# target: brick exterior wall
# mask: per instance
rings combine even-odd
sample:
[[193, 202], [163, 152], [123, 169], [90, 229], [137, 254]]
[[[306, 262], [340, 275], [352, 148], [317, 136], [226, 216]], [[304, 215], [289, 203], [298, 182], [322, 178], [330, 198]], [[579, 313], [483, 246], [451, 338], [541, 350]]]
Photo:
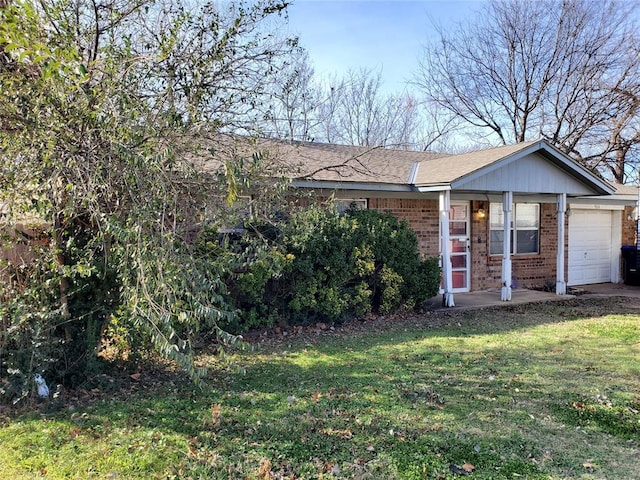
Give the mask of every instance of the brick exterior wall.
[[439, 204], [437, 200], [415, 199], [372, 198], [368, 200], [368, 208], [391, 214], [401, 220], [406, 220], [417, 235], [419, 244], [419, 249], [422, 254], [428, 257], [437, 256], [439, 253]]
[[[555, 286], [556, 278], [557, 224], [556, 203], [541, 203], [540, 211], [539, 253], [534, 254], [512, 255], [512, 286], [528, 288], [538, 288], [547, 285]], [[425, 199], [368, 198], [368, 208], [390, 213], [400, 219], [407, 221], [418, 237], [420, 252], [426, 256], [437, 256], [439, 252], [439, 223], [438, 200]], [[481, 219], [474, 213], [481, 209], [489, 213], [489, 201], [471, 201], [470, 242], [471, 264], [471, 276], [470, 289], [474, 291], [499, 288], [501, 284], [502, 255], [489, 255], [489, 215]], [[636, 222], [629, 219], [634, 208], [626, 206], [622, 216], [622, 245], [635, 245], [636, 233]], [[568, 260], [568, 215], [565, 219], [565, 279], [567, 278]]]
[[[512, 255], [512, 286], [531, 288], [541, 287], [550, 282], [555, 286], [556, 274], [557, 226], [555, 204], [542, 203], [540, 207], [540, 216], [539, 253], [534, 254]], [[488, 218], [478, 219], [474, 217], [472, 221], [472, 247], [471, 251], [472, 259], [472, 267], [471, 290], [483, 290], [500, 287], [501, 283], [502, 255], [489, 255]], [[472, 212], [483, 207], [488, 213], [489, 207], [488, 202], [472, 202]], [[565, 252], [569, 235], [565, 234]], [[565, 224], [565, 232], [568, 232], [568, 219]]]
[[[519, 287], [541, 287], [547, 282], [555, 283], [557, 231], [555, 204], [541, 204], [540, 252], [536, 254], [512, 255], [512, 269], [514, 281]], [[438, 200], [390, 199], [368, 199], [369, 208], [391, 213], [401, 219], [406, 220], [418, 236], [421, 253], [427, 256], [438, 256], [439, 223], [438, 218]], [[502, 256], [489, 255], [489, 216], [480, 219], [472, 213], [470, 229], [471, 265], [471, 291], [482, 290], [501, 287]], [[489, 212], [489, 203], [485, 201], [471, 201], [471, 213], [481, 208]]]
[[637, 228], [636, 221], [632, 218], [634, 207], [627, 206], [622, 213], [622, 245], [636, 245], [637, 235]]

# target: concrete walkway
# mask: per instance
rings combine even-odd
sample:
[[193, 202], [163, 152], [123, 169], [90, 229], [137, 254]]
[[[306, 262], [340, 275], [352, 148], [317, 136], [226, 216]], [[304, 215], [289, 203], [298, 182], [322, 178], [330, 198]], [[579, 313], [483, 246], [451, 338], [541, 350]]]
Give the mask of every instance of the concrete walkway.
[[640, 286], [631, 286], [623, 284], [604, 283], [599, 284], [570, 287], [567, 295], [558, 296], [554, 293], [520, 288], [512, 289], [512, 301], [506, 302], [500, 300], [501, 292], [499, 288], [483, 291], [454, 294], [455, 307], [443, 307], [441, 294], [426, 302], [426, 306], [432, 310], [454, 311], [483, 308], [494, 306], [501, 306], [553, 301], [562, 301], [584, 296], [599, 297], [623, 296], [640, 298]]
[[591, 296], [595, 297], [610, 296], [616, 296], [640, 298], [640, 285], [627, 285], [623, 283], [603, 283], [601, 284], [595, 284], [572, 287], [569, 288], [577, 295]]

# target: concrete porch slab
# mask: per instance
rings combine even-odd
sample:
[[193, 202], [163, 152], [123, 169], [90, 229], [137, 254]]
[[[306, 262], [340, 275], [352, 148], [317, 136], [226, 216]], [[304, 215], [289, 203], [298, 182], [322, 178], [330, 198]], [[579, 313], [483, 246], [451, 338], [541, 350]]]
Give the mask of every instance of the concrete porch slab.
[[436, 310], [451, 311], [481, 308], [495, 306], [504, 306], [531, 303], [550, 301], [560, 301], [575, 298], [575, 295], [570, 294], [559, 296], [554, 293], [521, 288], [513, 289], [512, 294], [511, 301], [501, 301], [501, 289], [498, 288], [489, 290], [454, 294], [455, 307], [442, 307], [442, 295], [436, 296], [426, 302], [427, 309]]
[[426, 302], [425, 306], [432, 310], [452, 311], [474, 309], [495, 306], [503, 306], [532, 303], [551, 301], [561, 301], [583, 296], [602, 297], [622, 296], [640, 298], [640, 286], [632, 286], [621, 283], [604, 283], [569, 287], [569, 293], [565, 295], [556, 295], [555, 293], [521, 288], [512, 289], [512, 300], [507, 302], [500, 300], [501, 292], [499, 288], [489, 290], [454, 294], [455, 307], [442, 307], [442, 294], [434, 297]]

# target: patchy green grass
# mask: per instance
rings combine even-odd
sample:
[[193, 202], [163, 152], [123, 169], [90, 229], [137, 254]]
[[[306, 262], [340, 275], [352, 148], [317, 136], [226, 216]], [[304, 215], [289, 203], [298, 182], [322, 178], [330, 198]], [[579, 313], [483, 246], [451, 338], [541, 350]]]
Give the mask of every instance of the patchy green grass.
[[123, 393], [52, 414], [34, 413], [7, 418], [0, 429], [0, 478], [54, 478], [353, 479], [455, 479], [473, 465], [469, 478], [480, 479], [611, 479], [638, 478], [640, 456], [640, 310], [627, 299], [580, 300], [501, 308], [456, 314], [429, 314], [419, 317], [360, 323], [323, 331], [273, 338], [256, 346], [254, 353], [233, 353], [233, 365], [220, 365], [203, 353], [201, 362], [211, 364], [213, 392], [201, 393], [177, 378], [157, 379], [144, 375], [129, 396]]

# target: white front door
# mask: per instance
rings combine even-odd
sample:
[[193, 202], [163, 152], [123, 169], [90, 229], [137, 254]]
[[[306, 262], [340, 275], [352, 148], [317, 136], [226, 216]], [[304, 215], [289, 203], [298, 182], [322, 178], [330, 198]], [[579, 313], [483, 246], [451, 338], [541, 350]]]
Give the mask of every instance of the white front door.
[[462, 202], [452, 201], [450, 210], [449, 227], [451, 260], [452, 270], [452, 280], [453, 292], [468, 292], [470, 288], [470, 202]]

